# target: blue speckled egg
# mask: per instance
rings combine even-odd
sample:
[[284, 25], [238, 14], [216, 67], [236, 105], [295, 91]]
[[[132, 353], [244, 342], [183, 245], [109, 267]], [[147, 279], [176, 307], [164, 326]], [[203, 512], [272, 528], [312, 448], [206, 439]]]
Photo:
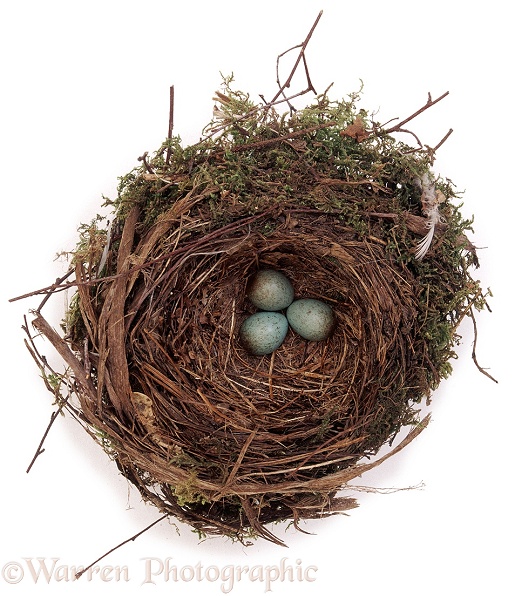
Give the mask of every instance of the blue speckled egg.
[[327, 339], [333, 331], [336, 324], [336, 318], [331, 307], [325, 303], [315, 299], [308, 298], [294, 301], [287, 309], [286, 314], [289, 324], [293, 330], [305, 339], [312, 341], [321, 341]]
[[288, 278], [282, 273], [278, 271], [270, 269], [261, 269], [250, 279], [247, 291], [248, 297], [255, 307], [261, 310], [268, 311], [278, 311], [287, 308], [292, 302], [294, 298], [294, 290], [292, 285]]
[[282, 344], [288, 331], [288, 321], [282, 313], [262, 311], [254, 314], [245, 319], [240, 328], [240, 335], [241, 341], [246, 350], [255, 355], [263, 355], [270, 354]]

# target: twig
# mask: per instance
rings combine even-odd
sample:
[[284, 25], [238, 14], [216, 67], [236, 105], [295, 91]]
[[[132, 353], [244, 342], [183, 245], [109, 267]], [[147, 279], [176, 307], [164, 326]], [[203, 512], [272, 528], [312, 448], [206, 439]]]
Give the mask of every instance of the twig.
[[408, 151], [406, 151], [406, 154], [414, 153], [420, 151], [418, 150], [423, 149], [423, 145], [418, 136], [412, 131], [407, 129], [400, 128], [395, 131], [396, 132], [405, 133], [410, 135], [415, 139], [418, 144], [418, 147]]
[[[47, 377], [47, 371], [52, 374], [57, 375], [57, 374], [47, 361], [46, 357], [39, 352], [34, 342], [34, 339], [30, 332], [26, 316], [24, 316], [24, 325], [21, 326], [29, 338], [25, 340], [25, 344], [30, 354], [33, 358], [41, 372], [43, 380], [47, 389], [57, 397], [57, 392], [50, 384]], [[40, 442], [34, 456], [25, 473], [29, 473], [37, 458], [46, 451], [42, 447], [48, 435], [53, 424], [61, 412], [66, 408], [71, 415], [82, 424], [80, 421], [81, 415], [69, 402], [72, 392], [65, 398], [61, 398], [60, 405], [57, 411], [53, 412], [51, 416], [50, 421]], [[71, 384], [68, 382], [68, 389], [71, 390]], [[64, 382], [64, 377], [61, 376], [61, 382]]]
[[57, 374], [48, 363], [45, 356], [40, 354], [34, 342], [34, 339], [30, 332], [26, 314], [23, 316], [24, 324], [22, 325], [22, 329], [28, 337], [28, 342], [27, 339], [24, 340], [27, 348], [40, 369], [41, 372], [46, 385], [50, 392], [52, 389], [48, 383], [46, 378], [44, 374], [47, 369], [53, 374]]
[[[285, 94], [285, 90], [289, 88], [294, 75], [302, 59], [305, 69], [306, 79], [309, 87], [301, 93], [306, 93], [310, 91], [316, 92], [312, 84], [309, 73], [305, 56], [305, 51], [308, 44], [318, 23], [322, 16], [323, 11], [320, 11], [306, 38], [302, 43], [292, 47], [279, 55], [276, 62], [276, 80], [279, 87], [279, 90], [271, 101], [270, 105], [274, 104], [281, 95], [286, 99], [291, 111], [293, 107], [290, 103]], [[285, 83], [280, 84], [279, 69], [280, 60], [288, 53], [300, 47], [300, 51], [295, 63]]]
[[[66, 274], [61, 277], [56, 279], [54, 283], [47, 287], [42, 291], [38, 291], [37, 294], [47, 293], [45, 297], [36, 310], [36, 312], [40, 312], [43, 307], [52, 295], [56, 290], [62, 287], [62, 282], [66, 280], [74, 271], [74, 269], [70, 269]], [[9, 302], [13, 302], [20, 299], [29, 297], [35, 295], [35, 292], [15, 298], [9, 299]]]
[[495, 378], [482, 367], [478, 363], [476, 355], [476, 349], [478, 334], [476, 321], [472, 310], [471, 308], [469, 314], [472, 320], [473, 324], [474, 335], [472, 353], [472, 359], [479, 371], [496, 383], [499, 383]]
[[58, 409], [51, 414], [50, 421], [42, 438], [30, 463], [25, 473], [29, 473], [34, 464], [36, 460], [40, 455], [44, 453], [45, 449], [42, 448], [43, 444], [45, 441], [54, 422], [58, 416], [62, 411], [67, 404], [69, 397], [68, 395], [61, 403]]
[[[293, 107], [290, 101], [311, 91], [316, 92], [311, 81], [304, 52], [324, 11], [321, 11], [303, 42], [287, 50], [278, 56], [276, 67], [277, 84], [279, 85], [279, 90], [271, 101], [267, 102], [261, 94], [260, 96], [264, 103], [263, 105], [256, 106], [247, 112], [236, 117], [228, 123], [214, 129], [191, 147], [195, 147], [206, 141], [230, 126], [234, 126], [261, 111], [265, 112], [271, 108], [281, 103], [286, 102], [292, 111]], [[296, 48], [300, 48], [299, 55], [285, 83], [281, 84], [279, 78], [278, 67], [280, 59], [286, 54]], [[305, 89], [290, 96], [286, 96], [285, 91], [289, 86], [301, 60], [304, 64], [308, 87]], [[284, 97], [280, 98], [281, 94]]]
[[[9, 299], [9, 302], [13, 302], [36, 296], [36, 295], [47, 294], [42, 304], [46, 302], [49, 298], [49, 297], [55, 293], [60, 292], [79, 285], [82, 283], [84, 285], [91, 285], [87, 282], [80, 282], [76, 281], [69, 282], [64, 284], [59, 284], [55, 283], [40, 289], [17, 296]], [[41, 309], [41, 305], [36, 311], [38, 313]], [[99, 278], [98, 281], [102, 281], [103, 278]]]
[[134, 541], [140, 536], [147, 531], [169, 516], [169, 514], [164, 514], [145, 528], [133, 536], [127, 539], [108, 551], [85, 568], [81, 570], [75, 574], [75, 578], [78, 579], [86, 572], [90, 569], [100, 561], [116, 550], [120, 548], [129, 542]]
[[146, 150], [142, 156], [138, 157], [138, 161], [139, 161], [143, 162], [144, 166], [148, 173], [152, 174], [156, 174], [155, 173], [153, 169], [148, 162], [148, 153]]
[[432, 149], [432, 153], [436, 153], [436, 152], [445, 142], [453, 132], [453, 130], [451, 127], [449, 130], [439, 143], [433, 148]]
[[305, 128], [301, 130], [290, 132], [284, 135], [251, 143], [236, 145], [232, 148], [232, 151], [237, 152], [239, 151], [260, 148], [276, 144], [293, 139], [304, 136], [322, 129], [332, 127], [337, 123], [333, 121], [324, 122], [324, 123]]
[[428, 99], [425, 105], [408, 117], [396, 125], [388, 129], [381, 131], [381, 134], [389, 134], [393, 132], [399, 132], [402, 127], [406, 124], [431, 107], [449, 95], [449, 90], [434, 100], [433, 100], [430, 93], [428, 93]]
[[[29, 338], [24, 340], [26, 346], [41, 372], [46, 388], [56, 395], [56, 393], [49, 383], [46, 374], [46, 370], [49, 370], [50, 372], [55, 374], [53, 370], [49, 365], [44, 356], [40, 354], [36, 347], [32, 336], [30, 332], [26, 316], [24, 316], [24, 325], [21, 326]], [[56, 418], [68, 404], [69, 394], [60, 404], [58, 410], [52, 413], [49, 423], [32, 459], [25, 473], [29, 473], [37, 458], [45, 451], [42, 447]]]
[[[187, 246], [166, 253], [157, 258], [148, 260], [138, 265], [132, 266], [129, 270], [104, 277], [94, 278], [84, 281], [75, 280], [61, 285], [53, 284], [49, 286], [9, 299], [10, 303], [38, 295], [50, 293], [51, 294], [63, 291], [72, 287], [87, 286], [93, 286], [100, 283], [110, 282], [121, 277], [126, 277], [169, 258], [191, 250], [191, 246]], [[242, 221], [237, 220], [208, 234], [197, 242], [201, 244], [212, 239], [219, 237], [235, 228], [241, 225]], [[268, 209], [255, 215], [248, 216], [244, 221], [247, 225], [257, 220], [268, 216], [273, 212], [274, 206]], [[38, 309], [35, 313], [40, 314]]]
[[33, 327], [47, 338], [61, 357], [73, 372], [75, 376], [75, 381], [81, 386], [82, 390], [88, 394], [90, 398], [95, 398], [97, 393], [96, 389], [91, 379], [86, 374], [81, 364], [68, 344], [62, 341], [60, 336], [38, 312], [33, 312], [36, 316], [32, 322]]
[[[174, 88], [173, 84], [170, 88], [170, 92], [169, 115], [169, 121], [168, 134], [167, 138], [169, 142], [173, 135], [174, 119]], [[166, 163], [168, 166], [170, 161], [171, 155], [171, 149], [170, 144], [167, 149]]]

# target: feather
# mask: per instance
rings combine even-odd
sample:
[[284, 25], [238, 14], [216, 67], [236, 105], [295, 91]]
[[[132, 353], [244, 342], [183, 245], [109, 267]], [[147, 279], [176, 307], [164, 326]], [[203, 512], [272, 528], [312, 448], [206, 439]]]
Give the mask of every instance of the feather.
[[436, 203], [431, 209], [428, 215], [428, 220], [426, 225], [429, 229], [426, 235], [418, 242], [417, 247], [415, 254], [415, 259], [420, 260], [425, 256], [429, 249], [434, 236], [435, 229], [437, 224], [442, 220], [442, 218], [438, 210], [438, 206]]
[[415, 258], [420, 261], [425, 256], [428, 251], [432, 241], [434, 235], [435, 225], [430, 225], [429, 231], [417, 244], [417, 248], [415, 254]]
[[415, 182], [422, 192], [421, 198], [422, 210], [423, 214], [428, 218], [426, 225], [428, 229], [427, 234], [418, 242], [415, 254], [415, 259], [420, 260], [425, 256], [429, 249], [432, 242], [437, 224], [444, 219], [439, 212], [439, 205], [447, 199], [440, 190], [436, 190], [436, 181], [430, 177], [426, 172], [421, 179], [416, 179]]
[[106, 243], [104, 247], [102, 255], [98, 267], [98, 275], [100, 275], [106, 263], [110, 247], [111, 241], [112, 226], [112, 222], [109, 222], [107, 230], [106, 239]]

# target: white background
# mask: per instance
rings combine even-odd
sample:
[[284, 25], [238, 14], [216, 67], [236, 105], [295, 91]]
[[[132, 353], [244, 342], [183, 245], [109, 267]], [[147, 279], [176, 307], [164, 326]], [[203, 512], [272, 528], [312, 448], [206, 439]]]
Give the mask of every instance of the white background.
[[[283, 0], [196, 2], [90, 0], [86, 2], [32, 1], [0, 3], [1, 107], [1, 321], [1, 448], [0, 567], [20, 561], [26, 574], [17, 585], [0, 578], [0, 593], [134, 594], [186, 594], [221, 593], [221, 581], [165, 582], [161, 575], [145, 586], [145, 558], [172, 559], [177, 566], [278, 565], [284, 556], [295, 567], [317, 566], [316, 582], [275, 582], [272, 594], [349, 594], [389, 596], [415, 594], [514, 594], [513, 559], [513, 346], [514, 330], [510, 291], [513, 272], [513, 43], [506, 1], [495, 0], [485, 3], [435, 0], [423, 3], [373, 0], [354, 2]], [[224, 74], [234, 73], [237, 85], [257, 99], [274, 95], [276, 55], [303, 40], [321, 8], [325, 12], [306, 52], [314, 84], [320, 93], [334, 81], [332, 96], [338, 99], [365, 84], [362, 108], [378, 112], [377, 121], [407, 116], [425, 103], [429, 90], [435, 97], [449, 89], [449, 97], [416, 120], [412, 127], [427, 145], [435, 145], [451, 126], [455, 131], [439, 151], [435, 169], [465, 191], [463, 213], [475, 217], [473, 242], [480, 248], [481, 267], [475, 275], [493, 291], [492, 312], [478, 314], [478, 359], [500, 382], [496, 385], [477, 370], [471, 358], [473, 334], [469, 321], [464, 324], [454, 375], [433, 394], [431, 426], [403, 452], [361, 480], [364, 485], [401, 488], [423, 484], [419, 489], [382, 494], [358, 494], [361, 506], [347, 515], [304, 525], [312, 535], [277, 528], [290, 547], [283, 548], [260, 541], [249, 549], [217, 537], [200, 543], [187, 527], [162, 523], [105, 559], [101, 565], [128, 566], [129, 582], [82, 578], [79, 582], [33, 580], [23, 558], [57, 558], [60, 566], [85, 565], [159, 517], [157, 511], [143, 504], [113, 464], [70, 418], [59, 418], [45, 444], [46, 451], [29, 474], [25, 472], [54, 408], [23, 342], [22, 318], [40, 299], [9, 303], [7, 299], [50, 284], [66, 267], [54, 254], [74, 247], [78, 224], [89, 221], [99, 210], [102, 195], [114, 197], [118, 178], [137, 164], [137, 156], [156, 149], [167, 134], [169, 85], [176, 85], [175, 130], [187, 144], [196, 141], [211, 116], [212, 96]], [[244, 579], [233, 587], [232, 594], [263, 594], [266, 585]], [[47, 307], [57, 323], [64, 307], [64, 296]]]

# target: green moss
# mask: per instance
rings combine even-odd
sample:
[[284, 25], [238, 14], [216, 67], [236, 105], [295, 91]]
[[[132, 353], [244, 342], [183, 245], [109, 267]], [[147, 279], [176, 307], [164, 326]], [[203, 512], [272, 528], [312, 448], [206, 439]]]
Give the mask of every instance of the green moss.
[[182, 484], [171, 487], [172, 493], [177, 500], [177, 504], [181, 507], [188, 507], [194, 505], [204, 505], [210, 502], [208, 498], [207, 498], [198, 491], [197, 484], [197, 474], [193, 471], [186, 481]]

